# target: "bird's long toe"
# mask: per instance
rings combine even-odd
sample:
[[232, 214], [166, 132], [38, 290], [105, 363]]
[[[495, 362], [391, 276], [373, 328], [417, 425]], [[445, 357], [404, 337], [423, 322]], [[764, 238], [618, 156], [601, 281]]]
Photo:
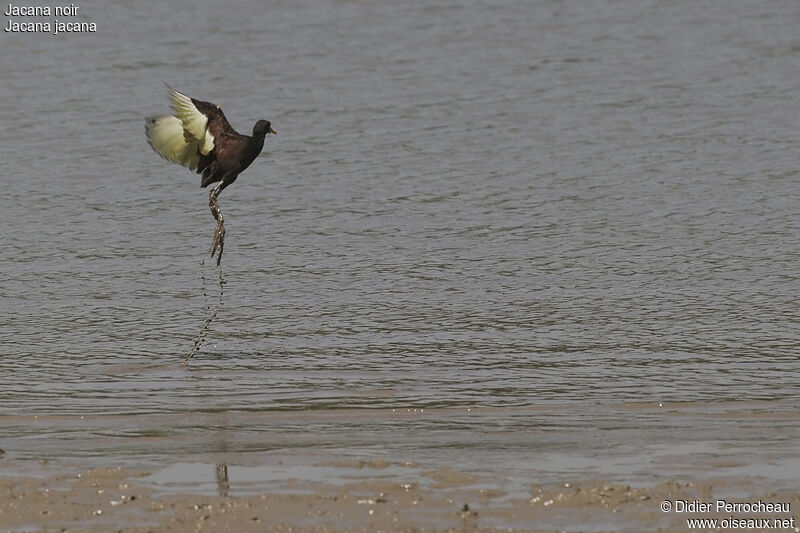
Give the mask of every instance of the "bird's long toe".
[[220, 265], [223, 252], [225, 231], [224, 222], [221, 215], [217, 222], [217, 225], [215, 229], [210, 252], [212, 258], [216, 253], [217, 257], [217, 266]]
[[217, 266], [220, 266], [224, 245], [225, 228], [224, 225], [224, 218], [218, 204], [217, 200], [216, 189], [211, 191], [209, 198], [209, 206], [212, 214], [217, 222], [210, 250], [211, 257], [217, 256]]

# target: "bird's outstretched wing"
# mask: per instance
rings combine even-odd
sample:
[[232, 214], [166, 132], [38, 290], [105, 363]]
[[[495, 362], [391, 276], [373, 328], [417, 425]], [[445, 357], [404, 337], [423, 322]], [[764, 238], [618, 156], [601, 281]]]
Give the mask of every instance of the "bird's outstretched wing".
[[205, 160], [214, 148], [214, 137], [208, 130], [208, 116], [198, 109], [191, 98], [170, 88], [170, 97], [176, 116], [170, 116], [150, 117], [146, 119], [146, 132], [149, 143], [154, 150], [167, 160], [180, 164], [192, 170], [196, 170], [201, 157]]
[[172, 105], [177, 117], [181, 120], [185, 137], [187, 142], [196, 142], [199, 146], [200, 154], [207, 155], [214, 147], [214, 138], [209, 132], [207, 126], [208, 126], [209, 116], [205, 113], [199, 110], [192, 98], [170, 88], [170, 98]]

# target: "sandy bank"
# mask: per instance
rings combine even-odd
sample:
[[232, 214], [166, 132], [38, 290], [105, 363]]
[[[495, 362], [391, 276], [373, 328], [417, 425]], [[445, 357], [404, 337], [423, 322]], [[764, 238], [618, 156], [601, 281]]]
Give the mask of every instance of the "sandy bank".
[[[543, 487], [532, 483], [525, 497], [511, 497], [500, 490], [476, 487], [470, 474], [444, 468], [425, 473], [433, 483], [425, 485], [381, 478], [337, 485], [295, 481], [293, 490], [233, 497], [164, 492], [144, 481], [147, 473], [116, 468], [52, 474], [45, 465], [42, 477], [0, 477], [0, 532], [60, 531], [80, 532], [187, 532], [191, 531], [232, 532], [416, 532], [449, 531], [466, 532], [637, 531], [688, 532], [686, 518], [724, 518], [731, 513], [664, 513], [660, 508], [661, 501], [715, 501], [726, 488], [701, 483], [671, 482], [647, 488], [636, 488], [597, 481]], [[789, 518], [800, 506], [800, 494], [737, 497], [738, 501], [773, 501], [790, 503], [792, 513], [734, 515], [743, 518]]]

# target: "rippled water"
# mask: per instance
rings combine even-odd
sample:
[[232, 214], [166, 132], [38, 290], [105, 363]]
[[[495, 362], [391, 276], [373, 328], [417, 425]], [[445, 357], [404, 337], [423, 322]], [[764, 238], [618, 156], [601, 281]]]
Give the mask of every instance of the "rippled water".
[[[800, 478], [797, 411], [800, 242], [798, 125], [800, 121], [800, 4], [793, 2], [504, 1], [325, 2], [302, 1], [228, 4], [204, 2], [81, 4], [81, 15], [98, 24], [96, 35], [3, 34], [0, 150], [3, 173], [0, 357], [0, 444], [9, 459], [63, 457], [98, 463], [164, 466], [179, 461], [265, 461], [269, 454], [303, 450], [511, 472], [544, 481], [591, 474], [638, 481], [706, 472], [722, 476], [762, 476], [770, 488]], [[260, 158], [219, 198], [227, 223], [224, 300], [204, 346], [187, 369], [179, 366], [218, 297], [217, 273], [205, 256], [214, 226], [197, 176], [157, 158], [144, 141], [143, 117], [169, 110], [162, 80], [195, 97], [221, 104], [235, 128], [248, 133], [256, 119], [269, 118], [277, 130]]]

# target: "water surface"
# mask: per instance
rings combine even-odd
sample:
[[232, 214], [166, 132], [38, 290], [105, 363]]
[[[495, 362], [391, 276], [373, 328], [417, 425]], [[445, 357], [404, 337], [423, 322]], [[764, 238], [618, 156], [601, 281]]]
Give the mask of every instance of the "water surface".
[[[466, 0], [392, 3], [333, 1], [138, 4], [83, 2], [80, 14], [98, 25], [98, 33], [81, 35], [3, 34], [0, 153], [3, 171], [0, 358], [0, 443], [8, 463], [30, 459], [167, 469], [183, 464], [270, 465], [287, 454], [302, 454], [311, 465], [332, 457], [375, 458], [492, 473], [521, 480], [512, 486], [594, 476], [639, 484], [686, 476], [757, 480], [766, 490], [795, 489], [800, 476], [797, 359], [800, 234], [798, 162], [800, 7], [796, 2], [504, 1]], [[260, 158], [219, 198], [227, 224], [223, 302], [201, 351], [186, 369], [179, 364], [218, 299], [217, 272], [205, 256], [214, 226], [197, 176], [159, 159], [144, 142], [143, 117], [169, 111], [162, 80], [195, 97], [221, 104], [235, 128], [247, 133], [258, 118], [269, 118], [277, 130]]]

